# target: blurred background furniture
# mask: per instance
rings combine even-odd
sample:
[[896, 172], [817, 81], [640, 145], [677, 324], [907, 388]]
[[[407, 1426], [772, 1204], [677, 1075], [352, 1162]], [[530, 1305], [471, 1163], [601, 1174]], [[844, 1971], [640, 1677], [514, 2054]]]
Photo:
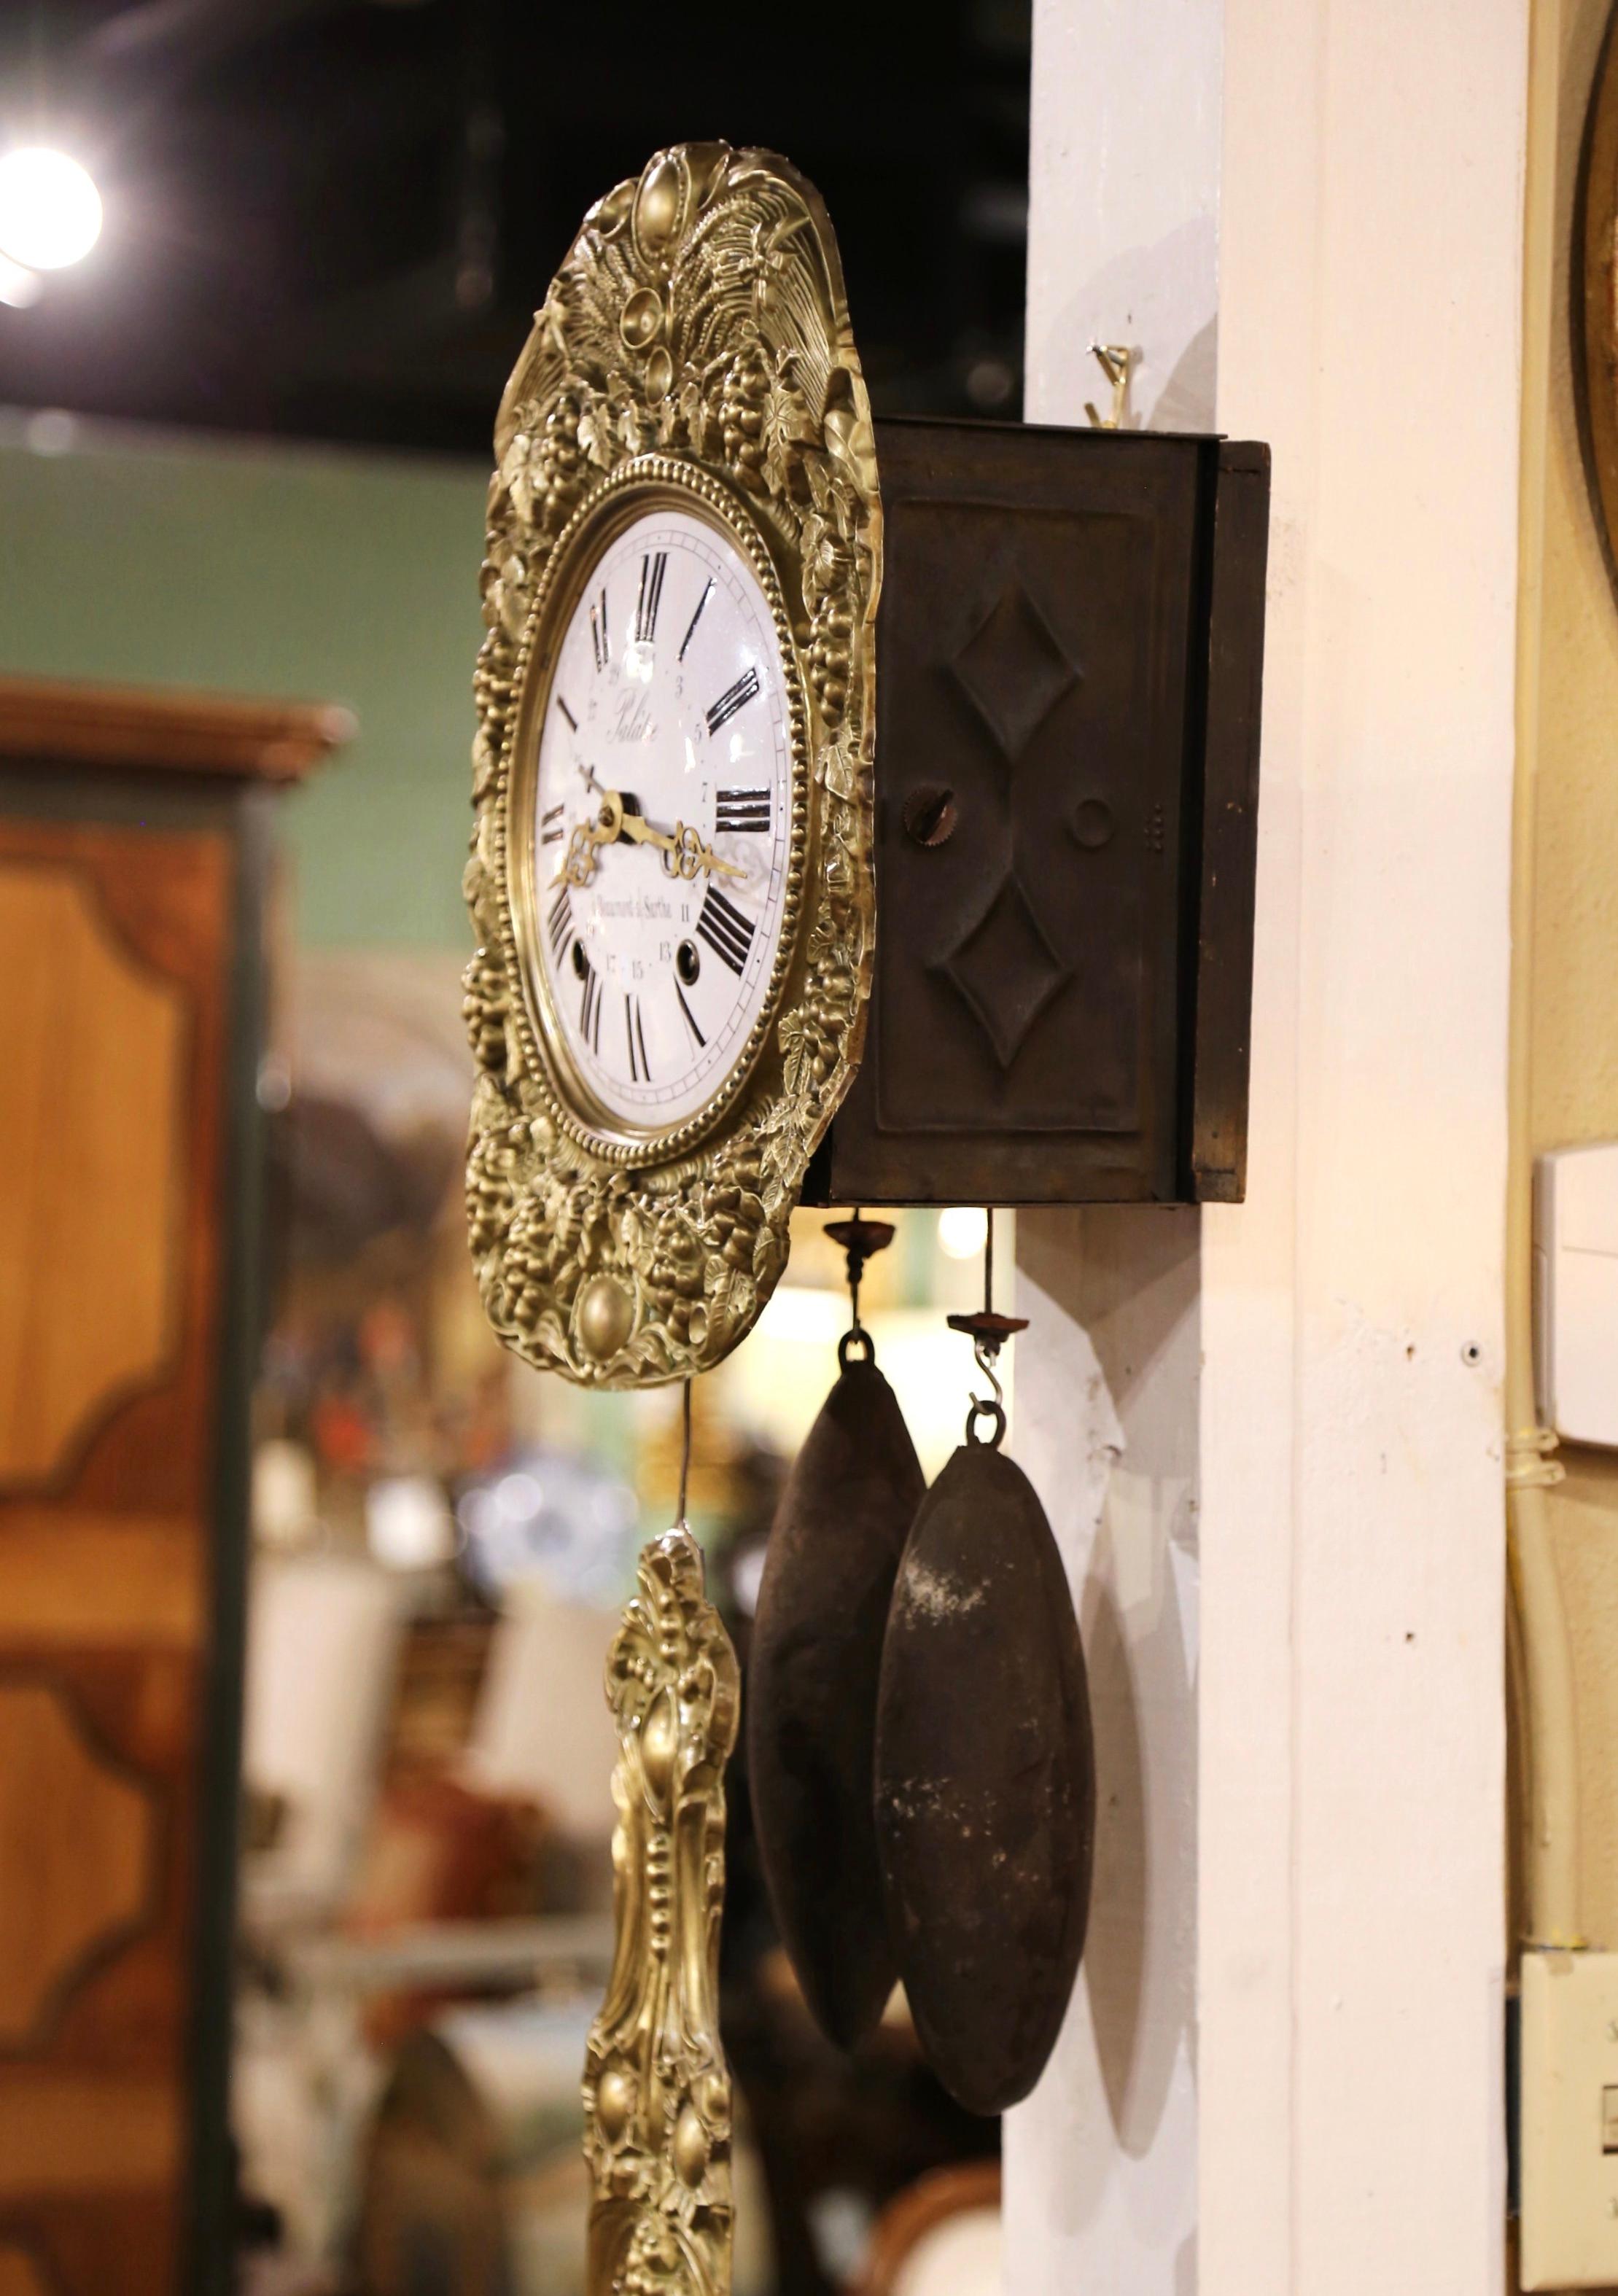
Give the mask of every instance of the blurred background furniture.
[[998, 2296], [1002, 2287], [1001, 2170], [998, 2160], [948, 2167], [928, 2174], [890, 2202], [876, 2222], [869, 2258], [849, 2296]]
[[257, 1122], [270, 803], [347, 735], [342, 710], [0, 680], [0, 2260], [66, 2296], [161, 2296], [226, 2285], [230, 2184], [226, 2119], [251, 1390], [256, 1366]]
[[[595, 2000], [577, 1998], [503, 2007], [456, 2009], [410, 2038], [396, 2059], [369, 2140], [359, 2219], [358, 2286], [364, 2296], [384, 2296], [429, 2287], [448, 2296], [585, 2296], [585, 2244], [589, 2185], [580, 2143], [579, 2067]], [[768, 2296], [774, 2286], [767, 2210], [757, 2157], [743, 2115], [735, 2130], [732, 2168], [738, 2210], [733, 2296]]]

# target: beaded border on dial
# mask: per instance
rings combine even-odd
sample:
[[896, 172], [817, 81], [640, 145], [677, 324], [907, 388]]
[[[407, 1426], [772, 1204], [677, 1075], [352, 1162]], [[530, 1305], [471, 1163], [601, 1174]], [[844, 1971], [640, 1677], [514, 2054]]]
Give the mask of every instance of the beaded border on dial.
[[[500, 946], [513, 979], [521, 988], [512, 1014], [535, 1083], [557, 1128], [606, 1164], [665, 1163], [706, 1139], [751, 1081], [778, 1014], [784, 990], [798, 955], [810, 832], [810, 775], [803, 681], [778, 571], [756, 523], [737, 496], [706, 472], [669, 456], [651, 455], [624, 462], [603, 479], [574, 510], [553, 546], [535, 593], [513, 674], [516, 701], [498, 770], [495, 797], [494, 870], [500, 902]], [[525, 947], [510, 856], [513, 799], [526, 788], [530, 751], [537, 761], [538, 735], [554, 681], [554, 668], [542, 682], [531, 676], [553, 601], [569, 593], [570, 562], [580, 540], [619, 496], [682, 492], [703, 503], [758, 575], [771, 613], [788, 696], [792, 758], [792, 824], [781, 928], [764, 1002], [727, 1078], [702, 1110], [676, 1127], [634, 1135], [602, 1128], [583, 1116], [557, 1071], [565, 1065], [534, 1006], [546, 993]]]

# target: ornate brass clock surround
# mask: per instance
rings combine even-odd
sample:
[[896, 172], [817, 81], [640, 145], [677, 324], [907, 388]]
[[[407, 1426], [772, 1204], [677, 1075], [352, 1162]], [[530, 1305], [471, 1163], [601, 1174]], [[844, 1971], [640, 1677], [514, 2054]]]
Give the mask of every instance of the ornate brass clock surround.
[[[480, 1070], [468, 1156], [469, 1232], [486, 1313], [501, 1337], [528, 1361], [587, 1384], [620, 1387], [683, 1378], [719, 1362], [749, 1330], [785, 1266], [788, 1223], [809, 1162], [858, 1065], [871, 976], [875, 919], [872, 867], [873, 636], [881, 578], [882, 529], [870, 417], [829, 221], [813, 189], [774, 155], [710, 144], [665, 151], [591, 210], [539, 313], [499, 409], [485, 570], [485, 640], [476, 676], [475, 826], [465, 885], [480, 945], [466, 976], [466, 1017]], [[659, 1136], [604, 1122], [563, 1055], [532, 955], [534, 886], [521, 811], [557, 635], [589, 554], [620, 515], [669, 497], [717, 524], [760, 575], [775, 616], [792, 710], [793, 805], [785, 918], [768, 997], [740, 1060], [700, 1115]]]

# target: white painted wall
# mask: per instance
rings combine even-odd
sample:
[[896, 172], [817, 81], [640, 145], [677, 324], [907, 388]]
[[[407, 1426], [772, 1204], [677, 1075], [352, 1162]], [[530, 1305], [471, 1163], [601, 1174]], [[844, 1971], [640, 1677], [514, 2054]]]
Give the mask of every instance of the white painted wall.
[[1122, 1213], [1110, 1207], [1018, 1215], [1018, 1309], [1031, 1323], [1019, 1342], [1013, 1450], [1038, 1484], [1073, 1579], [1087, 1654], [1097, 1746], [1098, 1831], [1094, 1904], [1083, 1973], [1055, 2056], [1032, 2099], [1006, 2116], [1006, 2289], [1016, 2296], [1075, 2296], [1082, 2289], [1190, 2296], [1195, 2284], [1196, 2162], [1195, 2030], [1197, 1650], [1196, 1390], [1200, 1344], [1197, 1217], [1192, 1210]]
[[[1528, 0], [1038, 0], [1029, 317], [1030, 416], [1071, 420], [1094, 388], [1083, 357], [1091, 333], [1142, 345], [1140, 406], [1152, 420], [1205, 420], [1216, 308], [1219, 425], [1273, 444], [1275, 476], [1249, 1202], [1179, 1222], [1149, 1213], [1044, 1214], [1018, 1222], [1023, 1307], [1015, 1446], [1057, 1519], [1096, 1649], [1107, 1850], [1095, 1952], [1047, 2079], [1007, 2124], [1007, 2288], [1019, 2295], [1363, 2296], [1366, 2289], [1492, 2296], [1502, 2282], [1502, 1591], [1499, 1400], [1521, 193]], [[1140, 1919], [1139, 1968], [1117, 1951], [1129, 1906]]]
[[1087, 351], [1091, 340], [1129, 343], [1140, 357], [1130, 387], [1133, 419], [1158, 429], [1205, 430], [1212, 427], [1217, 355], [1218, 209], [1221, 129], [1222, 0], [1035, 0], [1025, 416], [1031, 421], [1083, 423], [1087, 400], [1107, 411], [1106, 382]]
[[[1055, 2056], [1034, 2097], [1006, 2120], [1006, 2288], [1017, 2296], [1073, 2296], [1080, 2287], [1190, 2296], [1196, 2284], [1196, 1821], [1198, 1222], [1195, 1213], [1101, 1207], [1018, 1215], [1019, 1309], [1031, 1323], [1018, 1346], [1014, 1448], [1041, 1491], [1073, 1578], [1091, 1673], [1100, 1808], [1095, 1906], [1085, 1970]], [[1087, 398], [1106, 406], [1105, 381], [1087, 350], [1091, 340], [1127, 343], [1138, 356], [1131, 383], [1132, 420], [1175, 429], [1212, 427], [1217, 336], [1217, 217], [1220, 133], [1221, 0], [1088, 1], [1036, 8], [1026, 407], [1029, 419], [1081, 423]]]

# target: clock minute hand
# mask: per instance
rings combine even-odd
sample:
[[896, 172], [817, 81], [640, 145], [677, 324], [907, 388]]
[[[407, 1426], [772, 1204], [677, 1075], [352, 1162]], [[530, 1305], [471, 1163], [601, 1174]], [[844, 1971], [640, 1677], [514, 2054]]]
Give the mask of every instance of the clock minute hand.
[[659, 831], [637, 814], [622, 812], [614, 834], [625, 841], [653, 845], [664, 854], [664, 866], [669, 874], [689, 879], [702, 872], [724, 874], [738, 880], [745, 879], [745, 870], [720, 860], [693, 826], [678, 823], [672, 832]]
[[558, 877], [582, 888], [594, 878], [599, 849], [619, 841], [652, 845], [661, 852], [666, 873], [689, 881], [702, 871], [743, 880], [746, 872], [719, 858], [693, 826], [678, 823], [672, 832], [659, 831], [643, 818], [637, 798], [617, 791], [601, 790], [603, 802], [595, 819], [575, 825]]

